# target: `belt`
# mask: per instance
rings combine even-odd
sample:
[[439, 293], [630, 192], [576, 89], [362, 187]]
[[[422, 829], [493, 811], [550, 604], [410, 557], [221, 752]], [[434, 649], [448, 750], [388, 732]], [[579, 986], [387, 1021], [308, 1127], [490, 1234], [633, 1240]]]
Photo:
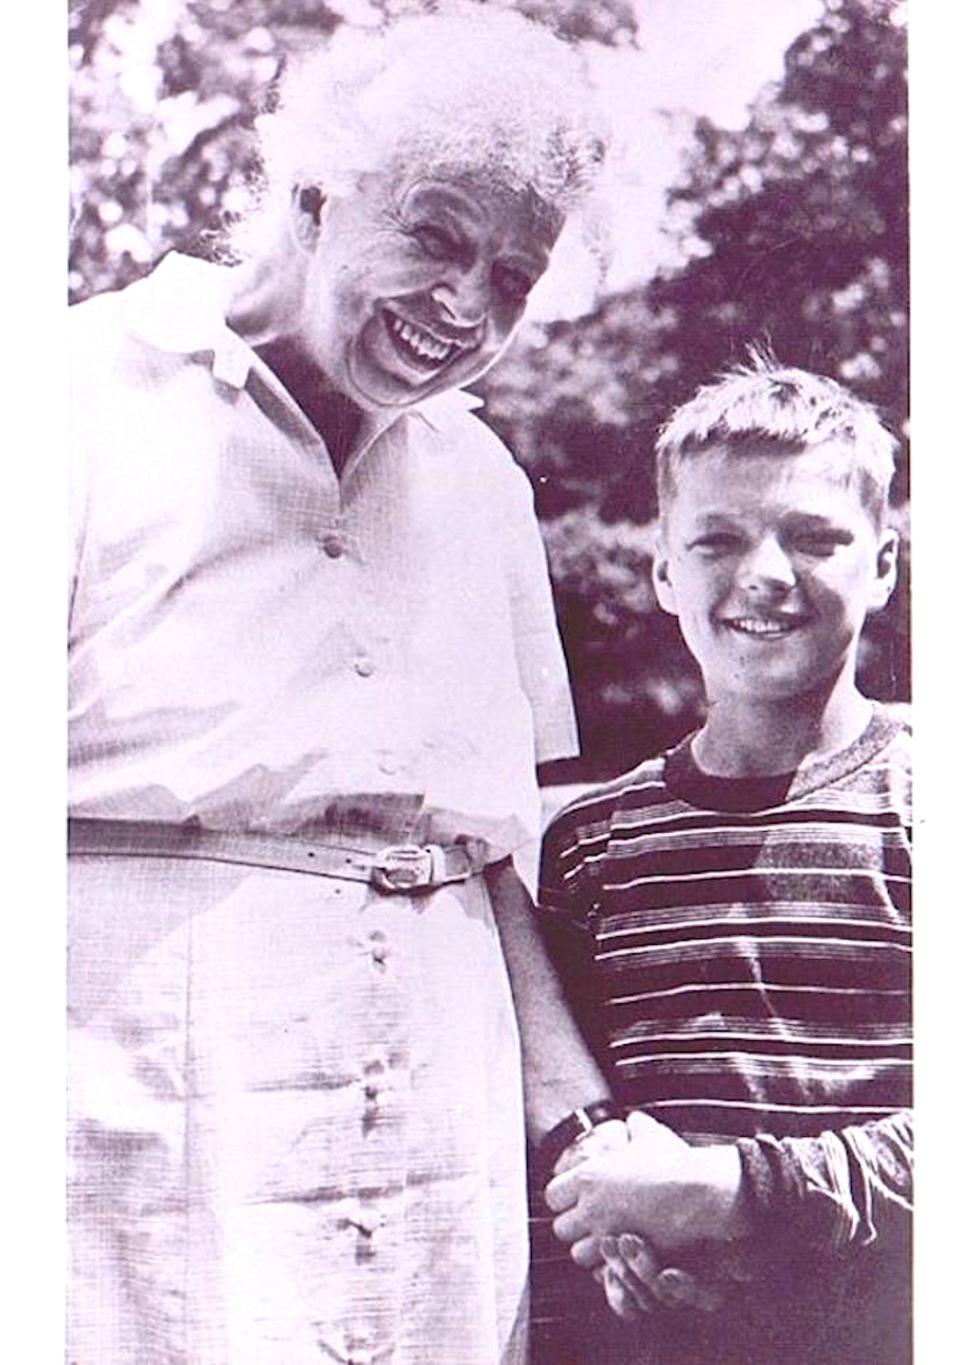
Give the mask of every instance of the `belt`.
[[368, 883], [381, 892], [406, 894], [425, 892], [442, 885], [466, 881], [484, 867], [486, 846], [480, 841], [443, 847], [436, 844], [398, 844], [374, 849], [316, 842], [293, 837], [212, 831], [201, 827], [100, 819], [71, 819], [68, 823], [68, 849], [71, 855], [134, 856], [223, 862]]

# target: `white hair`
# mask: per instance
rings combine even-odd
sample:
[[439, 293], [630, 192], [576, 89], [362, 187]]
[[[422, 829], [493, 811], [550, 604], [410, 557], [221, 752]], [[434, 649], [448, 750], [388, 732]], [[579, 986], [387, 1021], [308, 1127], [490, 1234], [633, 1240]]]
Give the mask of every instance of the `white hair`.
[[[314, 186], [334, 196], [350, 193], [364, 174], [396, 161], [430, 171], [444, 168], [477, 171], [509, 189], [534, 192], [544, 204], [565, 214], [584, 208], [599, 180], [608, 138], [578, 51], [542, 26], [512, 11], [454, 3], [437, 13], [405, 15], [380, 31], [341, 25], [325, 45], [294, 62], [282, 78], [277, 108], [257, 119], [263, 174], [259, 208], [239, 240], [249, 245], [274, 235], [295, 186]], [[583, 214], [588, 233], [602, 241], [601, 215]]]

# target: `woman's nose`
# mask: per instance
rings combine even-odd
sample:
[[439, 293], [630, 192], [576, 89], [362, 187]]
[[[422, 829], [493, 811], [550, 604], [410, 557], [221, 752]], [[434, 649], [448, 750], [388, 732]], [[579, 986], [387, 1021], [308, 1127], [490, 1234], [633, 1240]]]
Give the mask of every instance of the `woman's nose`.
[[489, 301], [489, 283], [484, 263], [477, 262], [473, 267], [459, 271], [449, 279], [434, 288], [432, 296], [450, 321], [463, 328], [477, 327], [485, 320]]

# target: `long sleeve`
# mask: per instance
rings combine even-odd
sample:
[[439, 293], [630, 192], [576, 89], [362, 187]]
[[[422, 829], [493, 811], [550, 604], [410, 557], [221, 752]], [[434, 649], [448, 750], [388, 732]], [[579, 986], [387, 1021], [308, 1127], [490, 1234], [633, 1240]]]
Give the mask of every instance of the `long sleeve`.
[[549, 824], [543, 839], [539, 886], [535, 912], [537, 928], [551, 962], [556, 971], [572, 1013], [598, 1062], [612, 1080], [605, 1033], [605, 1014], [598, 993], [594, 960], [595, 888], [591, 882], [585, 862], [568, 846], [568, 812], [563, 811]]
[[905, 1110], [888, 1117], [811, 1138], [775, 1138], [764, 1136], [739, 1141], [749, 1218], [757, 1233], [766, 1241], [779, 1242], [788, 1229], [791, 1243], [802, 1243], [804, 1251], [819, 1250], [837, 1253], [872, 1243], [903, 1224], [912, 1214], [913, 1138], [913, 1112]]

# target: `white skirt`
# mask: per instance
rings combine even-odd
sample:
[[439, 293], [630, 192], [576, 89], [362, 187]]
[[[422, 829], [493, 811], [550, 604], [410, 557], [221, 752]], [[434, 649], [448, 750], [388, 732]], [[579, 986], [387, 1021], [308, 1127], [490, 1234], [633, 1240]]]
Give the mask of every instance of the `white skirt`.
[[518, 1040], [507, 975], [483, 876], [418, 897], [384, 896], [359, 883], [209, 862], [84, 856], [72, 860], [70, 925], [71, 1119], [69, 1362], [73, 1365], [301, 1365], [332, 1361], [374, 1365], [511, 1365], [525, 1360], [527, 1251], [523, 1124]]

